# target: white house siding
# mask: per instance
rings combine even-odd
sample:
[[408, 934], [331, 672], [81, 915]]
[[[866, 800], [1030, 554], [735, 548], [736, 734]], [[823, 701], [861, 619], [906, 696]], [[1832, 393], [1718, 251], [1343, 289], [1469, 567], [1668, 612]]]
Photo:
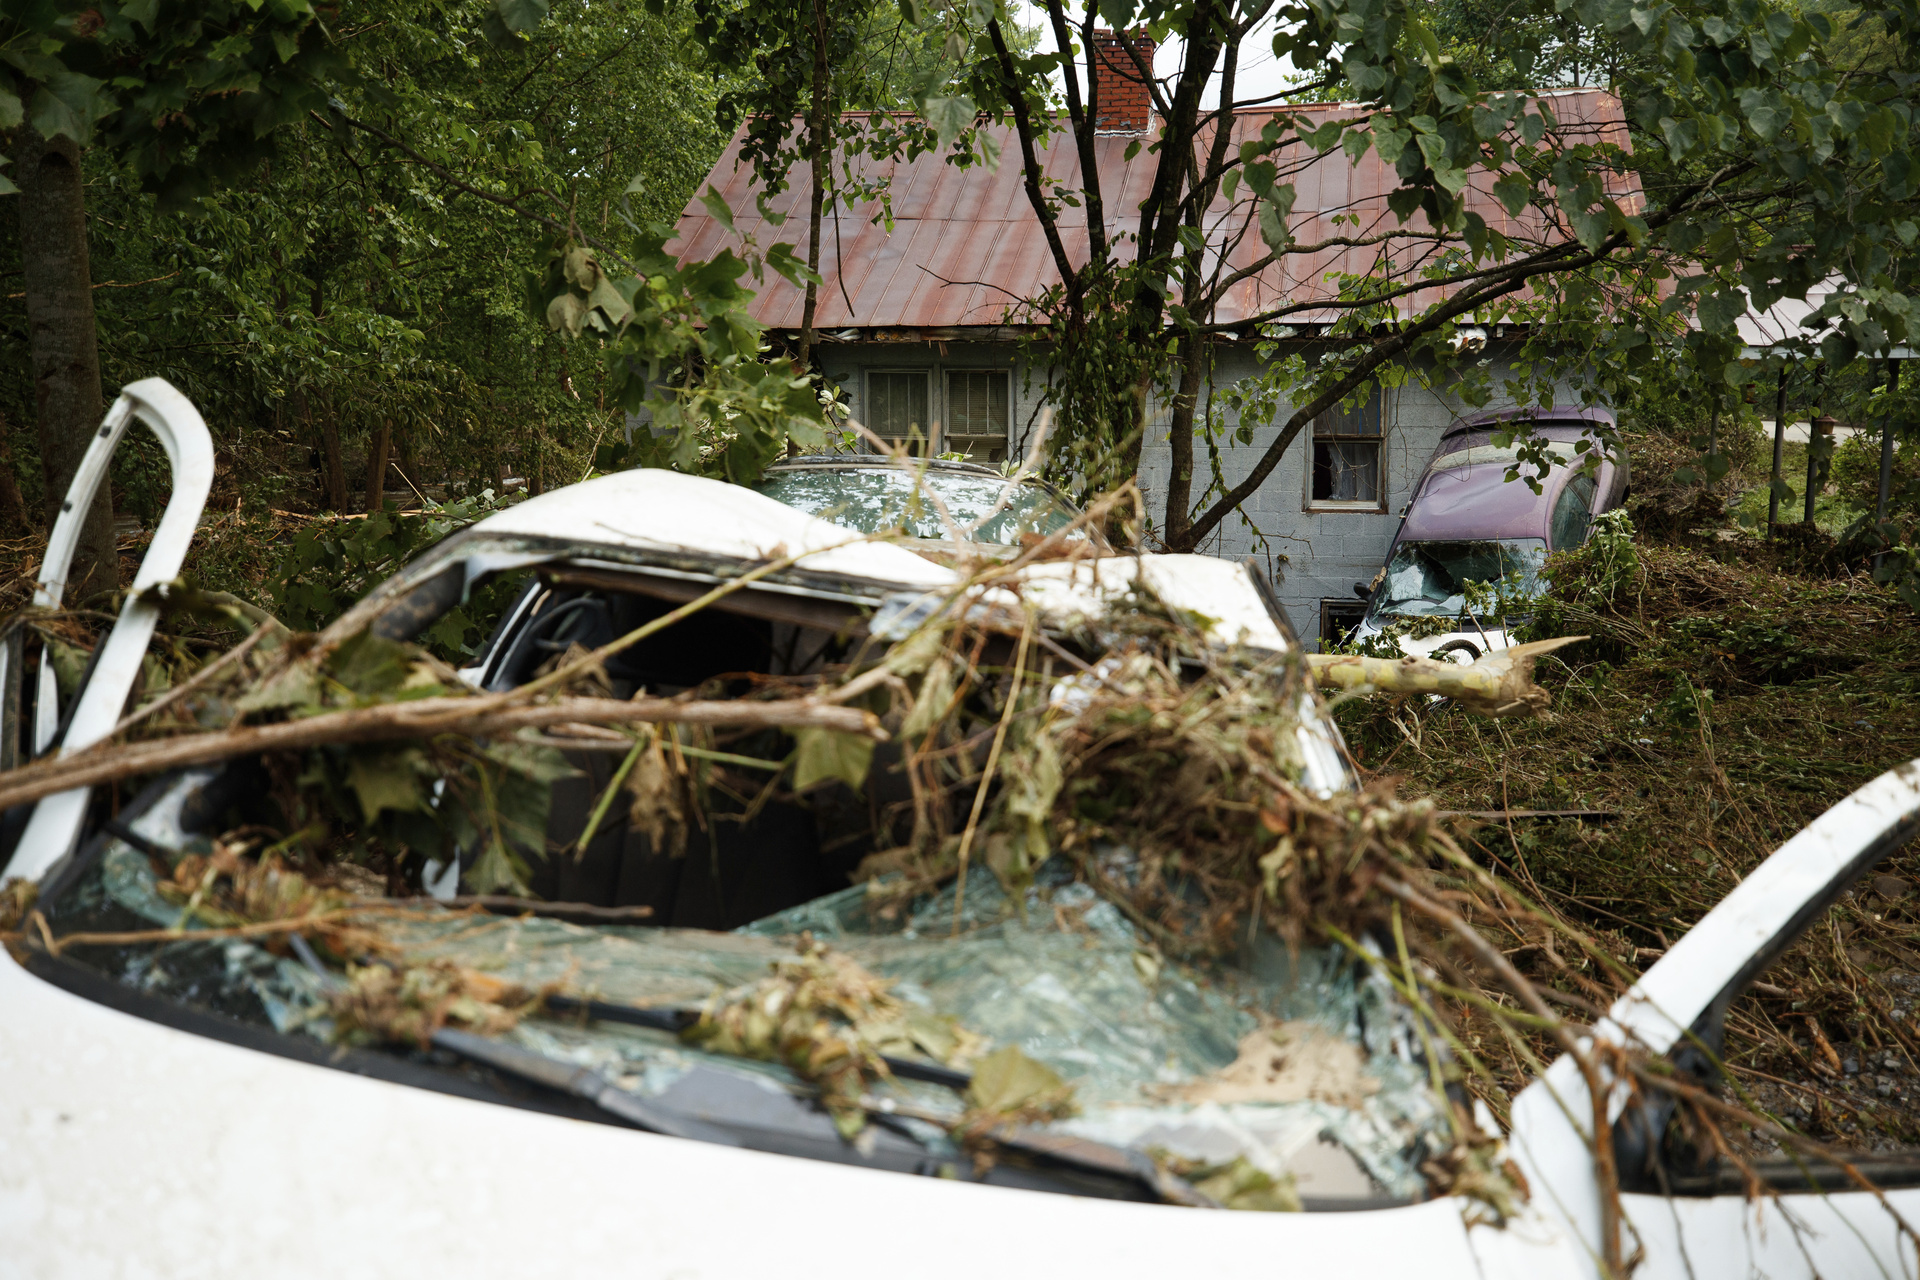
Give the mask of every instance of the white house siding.
[[[1445, 427], [1462, 415], [1478, 411], [1444, 389], [1414, 380], [1383, 395], [1384, 512], [1310, 511], [1307, 502], [1311, 438], [1304, 432], [1259, 490], [1198, 548], [1209, 554], [1235, 559], [1252, 557], [1271, 573], [1302, 640], [1312, 643], [1320, 637], [1322, 601], [1354, 601], [1353, 583], [1370, 580], [1382, 565], [1413, 486]], [[822, 344], [816, 351], [824, 375], [841, 385], [855, 417], [865, 415], [865, 372], [874, 369], [925, 369], [933, 373], [936, 398], [949, 369], [1008, 369], [1012, 374], [1013, 453], [1021, 452], [1023, 434], [1034, 420], [1044, 388], [1038, 375], [1030, 380], [1012, 343], [899, 341]], [[1140, 480], [1152, 522], [1162, 524], [1170, 465], [1165, 413], [1158, 414], [1144, 446]], [[1279, 431], [1272, 422], [1256, 426], [1250, 446], [1221, 445], [1222, 467], [1229, 485], [1241, 481]], [[1215, 379], [1216, 388], [1251, 374], [1257, 365], [1251, 346], [1223, 348]], [[1204, 443], [1195, 441], [1195, 496], [1210, 480]], [[1490, 354], [1497, 386], [1506, 363], [1497, 351]], [[943, 414], [937, 398], [930, 407], [932, 417]], [[1487, 409], [1507, 407], [1509, 402], [1497, 398]]]

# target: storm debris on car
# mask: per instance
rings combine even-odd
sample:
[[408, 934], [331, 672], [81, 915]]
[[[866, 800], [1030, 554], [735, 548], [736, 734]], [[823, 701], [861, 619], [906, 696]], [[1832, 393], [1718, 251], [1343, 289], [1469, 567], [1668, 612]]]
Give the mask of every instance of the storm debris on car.
[[[1320, 689], [1445, 692], [1485, 715], [1533, 714], [1544, 706], [1523, 647], [1473, 665], [1305, 656], [1252, 569], [1202, 557], [1127, 557], [1069, 541], [957, 570], [873, 539], [763, 542], [752, 558], [574, 545], [481, 524], [320, 634], [260, 647], [115, 742], [34, 763], [0, 782], [5, 802], [159, 774], [49, 880], [36, 928], [118, 980], [328, 1042], [473, 1057], [466, 1032], [593, 1073], [624, 1099], [710, 1118], [766, 1104], [765, 1091], [822, 1115], [848, 1159], [891, 1160], [889, 1143], [985, 1179], [1037, 1164], [1087, 1169], [1171, 1201], [1271, 1210], [1464, 1193], [1504, 1217], [1525, 1191], [1464, 1101], [1473, 1059], [1434, 1007], [1430, 991], [1473, 992], [1488, 980], [1445, 927], [1464, 891], [1489, 913], [1524, 912], [1461, 853], [1433, 805], [1351, 785]], [[475, 570], [530, 569], [521, 603], [475, 668], [457, 673], [408, 641], [464, 590]], [[1285, 1061], [1265, 1078], [1246, 1060], [1250, 1044]], [[768, 1126], [805, 1147], [801, 1112]]]

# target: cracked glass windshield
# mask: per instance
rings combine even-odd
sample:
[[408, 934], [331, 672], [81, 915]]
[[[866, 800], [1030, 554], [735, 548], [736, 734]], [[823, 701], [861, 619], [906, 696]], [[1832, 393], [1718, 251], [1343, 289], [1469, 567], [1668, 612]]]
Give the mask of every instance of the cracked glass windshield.
[[[572, 704], [643, 702], [662, 689], [704, 692], [707, 724], [568, 725], [467, 745], [449, 737], [399, 751], [381, 743], [297, 775], [261, 758], [192, 770], [149, 784], [42, 902], [63, 960], [159, 1000], [219, 1013], [278, 1045], [415, 1068], [514, 1103], [532, 1085], [569, 1095], [595, 1118], [758, 1150], [1054, 1192], [1272, 1211], [1418, 1199], [1430, 1191], [1427, 1166], [1454, 1145], [1450, 1115], [1407, 1009], [1361, 951], [1300, 936], [1295, 916], [1323, 882], [1274, 860], [1275, 832], [1366, 843], [1391, 827], [1418, 848], [1439, 837], [1428, 813], [1311, 782], [1300, 731], [1313, 712], [1296, 667], [1204, 647], [1187, 620], [1142, 594], [1087, 633], [1066, 628], [1053, 643], [1120, 655], [1096, 670], [942, 614], [879, 651], [903, 699], [887, 716], [792, 697], [850, 677], [880, 642], [846, 620], [807, 625], [714, 610], [693, 614], [613, 658], [582, 658], [671, 610], [666, 599], [616, 589], [604, 567], [583, 587], [564, 564], [546, 569], [494, 667], [506, 687], [568, 675]], [[360, 635], [324, 661], [328, 678], [285, 694], [313, 699], [414, 686], [433, 672], [398, 643]]]
[[1396, 548], [1372, 608], [1373, 616], [1460, 617], [1468, 611], [1467, 584], [1499, 585], [1499, 595], [1508, 600], [1533, 597], [1544, 590], [1539, 575], [1548, 551], [1543, 539], [1513, 539], [1507, 540], [1406, 542]]
[[[933, 490], [959, 525], [967, 525], [992, 511], [1006, 489], [1006, 481], [988, 476], [929, 471], [923, 475], [879, 466], [852, 468], [804, 467], [773, 470], [759, 486], [759, 491], [800, 510], [862, 533], [879, 533], [898, 528], [914, 538], [943, 539], [950, 536], [934, 507], [921, 490]], [[1072, 507], [1039, 485], [1021, 482], [1005, 509], [985, 522], [972, 536], [973, 541], [998, 545], [1018, 545], [1022, 534], [1049, 535], [1068, 525], [1077, 514]]]

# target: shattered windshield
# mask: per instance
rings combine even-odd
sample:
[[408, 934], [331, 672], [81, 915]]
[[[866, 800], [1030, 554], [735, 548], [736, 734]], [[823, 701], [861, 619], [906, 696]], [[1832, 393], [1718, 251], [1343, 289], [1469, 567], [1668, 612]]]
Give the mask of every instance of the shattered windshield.
[[[928, 471], [922, 474], [878, 466], [853, 468], [798, 467], [770, 472], [758, 490], [783, 503], [863, 534], [901, 529], [909, 537], [942, 540], [951, 536], [924, 489], [937, 495], [957, 524], [965, 526], [992, 512], [1007, 489], [1007, 481], [992, 477]], [[1047, 535], [1064, 528], [1079, 513], [1040, 485], [1021, 482], [1003, 510], [984, 521], [971, 540], [994, 545], [1018, 545], [1022, 534]]]
[[[1214, 1190], [1240, 1208], [1300, 1208], [1314, 1201], [1419, 1197], [1421, 1161], [1449, 1145], [1444, 1105], [1430, 1092], [1413, 1030], [1383, 982], [1338, 949], [1289, 947], [1264, 935], [1234, 965], [1190, 966], [1167, 959], [1143, 931], [1054, 860], [1023, 895], [1010, 896], [988, 869], [974, 868], [958, 903], [955, 885], [901, 899], [858, 884], [727, 932], [484, 915], [401, 901], [359, 918], [352, 944], [371, 957], [339, 978], [303, 945], [231, 936], [93, 947], [76, 938], [75, 954], [127, 984], [329, 1044], [362, 1043], [378, 1021], [415, 1017], [426, 1040], [424, 1007], [451, 1005], [456, 1019], [538, 1059], [586, 1070], [667, 1113], [741, 1119], [800, 1138], [836, 1141], [830, 1079], [784, 1066], [769, 997], [802, 1000], [808, 987], [867, 985], [879, 1018], [866, 1034], [893, 1055], [894, 1072], [844, 1099], [860, 1116], [888, 1122], [865, 1141], [912, 1149], [933, 1173], [969, 1166], [965, 1121], [979, 1107], [978, 1080], [1004, 1061], [1019, 1067], [1007, 1088], [1031, 1121], [1054, 1135], [1155, 1154]], [[50, 916], [55, 929], [171, 929], [210, 864], [202, 853], [173, 864], [119, 839]], [[204, 850], [213, 846], [178, 825], [195, 786], [185, 782], [130, 825], [151, 850], [165, 840]], [[581, 1004], [536, 995], [562, 991], [596, 1009], [705, 1011], [722, 1030], [712, 1035], [580, 1015]], [[968, 1087], [911, 1077], [914, 1063], [950, 1063]]]
[[[1309, 766], [1324, 729], [1301, 666], [1266, 650], [1222, 650], [1139, 582], [1095, 622], [1061, 623], [1043, 646], [962, 600], [887, 629], [848, 603], [739, 592], [728, 609], [676, 609], [680, 580], [598, 563], [546, 565], [487, 660], [495, 698], [448, 691], [442, 666], [373, 627], [325, 647], [261, 646], [234, 661], [232, 683], [203, 694], [209, 716], [301, 714], [303, 732], [386, 699], [442, 728], [475, 713], [468, 729], [254, 756], [152, 779], [41, 892], [38, 965], [79, 966], [152, 1000], [214, 1012], [270, 1040], [372, 1075], [401, 1060], [458, 1090], [657, 1133], [878, 1169], [1113, 1199], [1271, 1211], [1417, 1199], [1433, 1191], [1433, 1163], [1458, 1146], [1432, 1043], [1379, 966], [1385, 917], [1351, 888], [1353, 875], [1415, 876], [1451, 845], [1432, 806], [1346, 789]], [[415, 627], [431, 621], [407, 596], [390, 609]]]
[[1371, 609], [1373, 616], [1392, 614], [1417, 617], [1452, 617], [1468, 613], [1468, 583], [1496, 590], [1499, 597], [1507, 600], [1536, 597], [1544, 588], [1539, 576], [1548, 551], [1543, 539], [1512, 539], [1508, 540], [1403, 542], [1395, 550]]

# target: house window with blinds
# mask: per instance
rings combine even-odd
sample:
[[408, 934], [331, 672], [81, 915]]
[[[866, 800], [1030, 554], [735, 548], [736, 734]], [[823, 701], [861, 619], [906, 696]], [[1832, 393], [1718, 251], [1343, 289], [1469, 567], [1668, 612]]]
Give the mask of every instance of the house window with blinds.
[[947, 418], [943, 448], [945, 452], [964, 454], [969, 461], [998, 464], [1007, 458], [1010, 409], [1009, 373], [1002, 371], [977, 370], [952, 370], [946, 374]]
[[1312, 464], [1308, 506], [1313, 509], [1384, 510], [1383, 405], [1381, 390], [1375, 386], [1356, 402], [1335, 405], [1314, 419]]
[[929, 375], [925, 370], [905, 371], [870, 371], [867, 375], [866, 427], [884, 439], [906, 443], [916, 457], [931, 454], [932, 421], [929, 403]]

